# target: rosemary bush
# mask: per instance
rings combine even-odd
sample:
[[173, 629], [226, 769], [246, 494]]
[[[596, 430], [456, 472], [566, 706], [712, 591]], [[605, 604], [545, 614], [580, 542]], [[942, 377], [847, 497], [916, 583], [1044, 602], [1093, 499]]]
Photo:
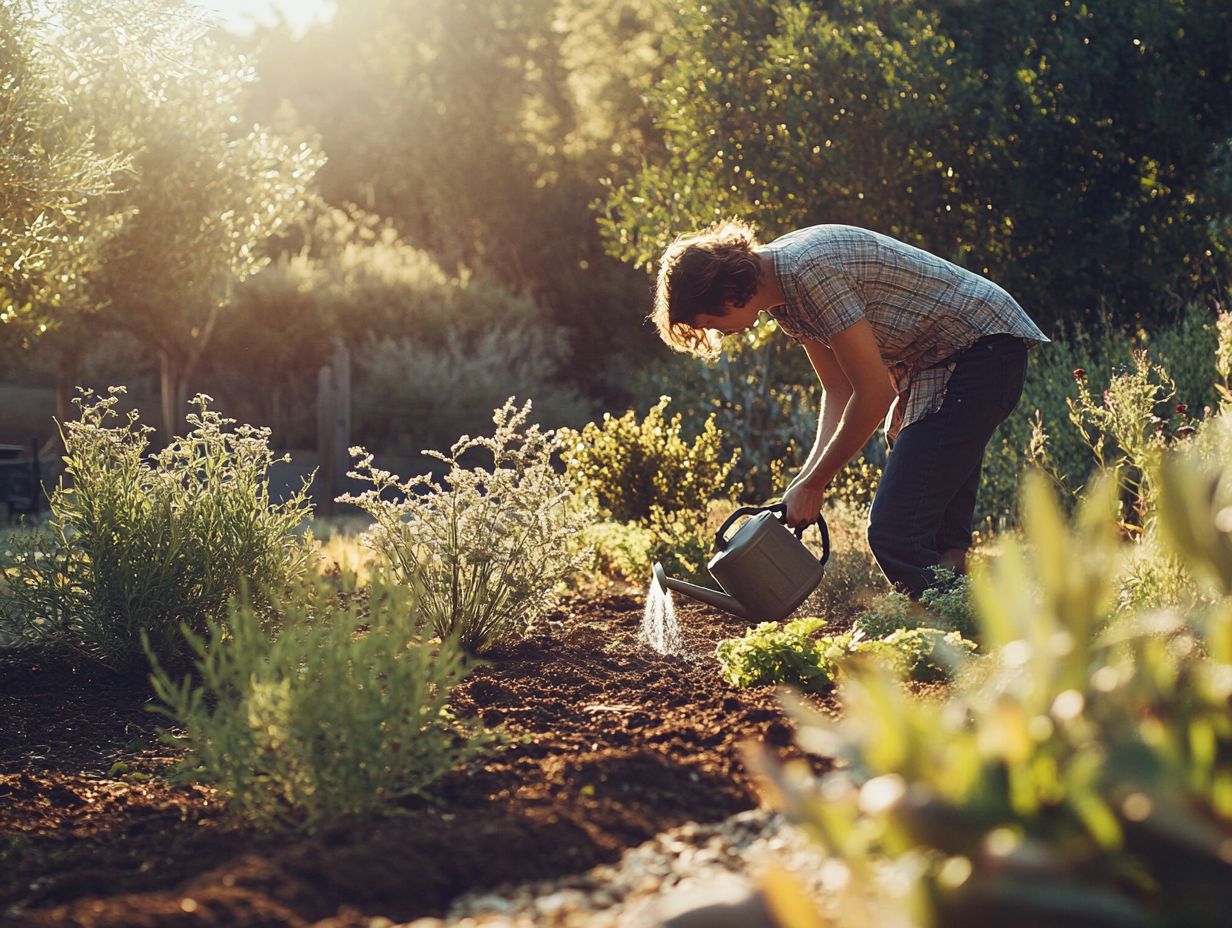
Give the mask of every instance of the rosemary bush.
[[[425, 451], [448, 466], [442, 478], [421, 474], [405, 481], [373, 465], [373, 457], [361, 448], [350, 449], [357, 460], [351, 476], [372, 483], [372, 490], [338, 499], [361, 507], [375, 521], [362, 538], [402, 582], [419, 587], [422, 610], [440, 637], [456, 637], [467, 651], [481, 654], [499, 639], [519, 637], [551, 609], [555, 590], [587, 560], [577, 541], [586, 517], [573, 502], [569, 482], [552, 467], [552, 458], [559, 446], [555, 434], [527, 424], [531, 403], [518, 409], [511, 400], [493, 413], [493, 437], [461, 437], [447, 454]], [[490, 457], [491, 467], [467, 466], [463, 458]]]
[[180, 625], [200, 633], [210, 620], [226, 615], [227, 602], [245, 583], [254, 589], [279, 588], [304, 573], [313, 555], [312, 537], [296, 531], [311, 512], [306, 485], [283, 503], [270, 502], [267, 473], [275, 459], [268, 446], [269, 430], [236, 424], [208, 408], [210, 398], [200, 394], [192, 401], [199, 411], [187, 417], [192, 430], [147, 458], [150, 427], [141, 425], [134, 410], [121, 423], [115, 407], [125, 389], [114, 386], [106, 399], [84, 390], [77, 400], [79, 419], [62, 427], [67, 477], [51, 494], [48, 528], [16, 541], [17, 551], [9, 566], [7, 587], [0, 595], [0, 610], [26, 644], [44, 648], [66, 648], [119, 673], [145, 673], [142, 637], [163, 663], [174, 666], [187, 657]]
[[162, 705], [155, 710], [173, 720], [183, 734], [163, 733], [167, 742], [189, 749], [176, 771], [179, 778], [211, 783], [221, 791], [236, 817], [265, 829], [313, 828], [347, 817], [368, 817], [404, 797], [423, 794], [448, 770], [488, 750], [496, 735], [451, 716], [448, 710], [449, 693], [465, 674], [462, 651], [454, 640], [436, 641], [412, 590], [378, 574], [361, 595], [318, 579], [273, 597], [278, 632], [268, 635], [263, 610], [254, 609], [249, 597], [241, 597], [225, 620], [209, 620], [204, 636], [187, 635], [196, 657], [195, 674], [176, 678], [157, 663], [151, 679]]

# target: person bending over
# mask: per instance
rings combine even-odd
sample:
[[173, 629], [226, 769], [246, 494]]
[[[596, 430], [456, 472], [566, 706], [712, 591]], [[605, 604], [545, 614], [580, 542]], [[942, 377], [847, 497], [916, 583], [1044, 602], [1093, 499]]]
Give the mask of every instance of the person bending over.
[[788, 526], [804, 526], [818, 520], [828, 483], [861, 450], [883, 419], [890, 452], [871, 507], [867, 533], [870, 549], [889, 583], [916, 599], [933, 583], [935, 567], [965, 572], [983, 456], [994, 430], [1013, 411], [1021, 395], [1029, 347], [1049, 341], [1010, 294], [992, 281], [886, 235], [853, 226], [826, 224], [800, 229], [760, 245], [751, 226], [732, 219], [675, 240], [662, 255], [651, 319], [665, 342], [674, 349], [709, 358], [717, 356], [723, 336], [747, 329], [766, 311], [784, 334], [804, 348], [823, 389], [816, 439], [804, 465], [783, 494]]

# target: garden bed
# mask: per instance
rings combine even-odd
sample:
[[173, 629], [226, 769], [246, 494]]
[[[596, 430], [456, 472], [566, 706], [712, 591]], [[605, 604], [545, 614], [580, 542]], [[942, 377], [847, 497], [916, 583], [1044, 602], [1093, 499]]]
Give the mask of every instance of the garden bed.
[[178, 755], [154, 739], [158, 718], [144, 709], [149, 694], [88, 679], [71, 668], [44, 666], [8, 655], [0, 677], [0, 804], [0, 915], [34, 926], [305, 926], [327, 919], [332, 927], [364, 924], [364, 916], [382, 915], [400, 922], [440, 913], [462, 892], [582, 871], [687, 821], [713, 822], [756, 804], [737, 749], [742, 740], [761, 740], [789, 754], [790, 729], [770, 690], [736, 691], [719, 680], [712, 654], [717, 640], [744, 632], [742, 621], [683, 601], [677, 606], [691, 658], [660, 658], [635, 643], [643, 602], [627, 595], [576, 602], [557, 613], [544, 631], [475, 671], [455, 693], [455, 710], [504, 726], [510, 737], [506, 749], [443, 780], [436, 802], [407, 802], [401, 813], [368, 825], [335, 826], [314, 836], [271, 837], [228, 827], [220, 800], [206, 787], [168, 785], [159, 775]]

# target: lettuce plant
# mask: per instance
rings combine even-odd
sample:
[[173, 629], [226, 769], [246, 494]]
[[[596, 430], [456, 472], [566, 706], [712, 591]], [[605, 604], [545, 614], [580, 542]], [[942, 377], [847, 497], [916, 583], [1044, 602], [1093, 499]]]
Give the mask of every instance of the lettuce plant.
[[900, 629], [881, 639], [867, 638], [862, 633], [818, 634], [827, 624], [823, 618], [805, 617], [793, 621], [760, 623], [741, 638], [724, 640], [715, 648], [722, 676], [729, 684], [742, 688], [786, 682], [812, 692], [827, 690], [837, 681], [844, 663], [870, 659], [888, 666], [899, 676], [919, 681], [932, 681], [946, 678], [976, 646], [956, 633], [925, 627]]

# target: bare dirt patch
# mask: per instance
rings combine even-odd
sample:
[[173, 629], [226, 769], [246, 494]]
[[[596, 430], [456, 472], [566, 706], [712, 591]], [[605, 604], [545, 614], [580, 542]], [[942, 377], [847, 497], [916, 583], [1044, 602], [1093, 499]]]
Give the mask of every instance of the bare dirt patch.
[[343, 823], [312, 836], [268, 836], [230, 824], [218, 797], [207, 787], [170, 785], [160, 776], [177, 755], [156, 741], [149, 693], [10, 655], [0, 666], [0, 922], [37, 926], [242, 926], [361, 925], [366, 915], [403, 921], [439, 913], [465, 891], [583, 871], [677, 824], [717, 821], [757, 802], [737, 750], [742, 740], [760, 740], [789, 755], [790, 727], [770, 691], [735, 691], [719, 680], [711, 653], [718, 640], [744, 632], [743, 622], [707, 608], [679, 602], [679, 615], [691, 657], [658, 657], [635, 643], [644, 603], [630, 596], [613, 596], [569, 604], [538, 635], [501, 653], [473, 673], [454, 695], [455, 710], [504, 727], [510, 738], [505, 749], [443, 780], [434, 803], [415, 802], [374, 823]]

